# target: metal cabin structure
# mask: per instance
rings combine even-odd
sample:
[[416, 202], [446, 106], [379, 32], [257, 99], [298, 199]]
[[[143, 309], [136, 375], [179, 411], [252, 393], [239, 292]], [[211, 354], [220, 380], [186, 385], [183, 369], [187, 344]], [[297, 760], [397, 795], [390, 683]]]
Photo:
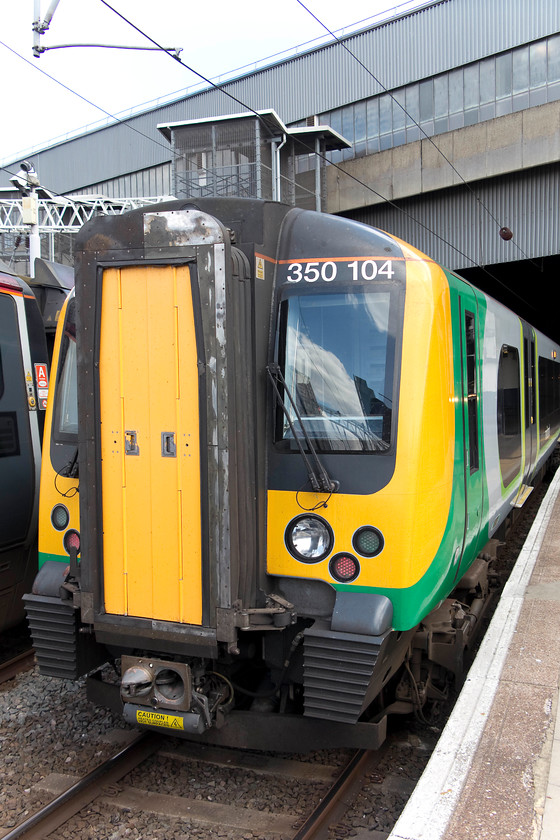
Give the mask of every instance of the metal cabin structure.
[[[220, 85], [252, 111], [240, 120], [239, 105], [216, 88], [195, 91], [122, 120], [30, 153], [42, 183], [58, 194], [104, 195], [110, 198], [178, 194], [208, 187], [214, 167], [201, 164], [218, 151], [211, 133], [264, 129], [258, 113], [274, 114], [275, 129], [265, 144], [253, 144], [253, 158], [260, 147], [261, 180], [255, 179], [252, 187], [263, 189], [265, 179], [283, 199], [306, 207], [320, 195], [320, 208], [384, 228], [410, 242], [449, 267], [464, 272], [479, 271], [478, 266], [507, 266], [515, 286], [537, 281], [545, 287], [558, 270], [560, 227], [558, 194], [560, 174], [560, 6], [556, 0], [437, 0], [322, 46], [232, 78]], [[324, 158], [319, 168], [312, 133], [305, 153], [295, 146], [298, 132], [321, 127]], [[284, 148], [278, 189], [278, 170], [273, 170], [275, 138], [284, 126], [292, 149]], [[235, 178], [242, 175], [242, 163], [231, 163], [222, 149], [218, 167], [237, 166]], [[194, 142], [195, 125], [207, 132], [206, 148]], [[503, 224], [515, 233], [509, 242], [497, 234]], [[486, 289], [499, 297], [501, 276], [496, 287]]]
[[[172, 152], [171, 185], [173, 195], [178, 198], [241, 197], [265, 199], [284, 202], [307, 209], [327, 211], [326, 174], [328, 152], [350, 149], [352, 144], [327, 125], [318, 125], [314, 117], [305, 127], [287, 128], [273, 110], [267, 110], [161, 125], [157, 127], [170, 143]], [[312, 167], [299, 165], [302, 157], [312, 158]]]

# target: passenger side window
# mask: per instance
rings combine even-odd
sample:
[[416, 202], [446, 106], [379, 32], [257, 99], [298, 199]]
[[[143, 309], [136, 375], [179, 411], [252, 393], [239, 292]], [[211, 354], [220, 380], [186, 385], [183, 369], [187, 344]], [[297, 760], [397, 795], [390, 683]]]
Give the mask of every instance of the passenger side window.
[[498, 373], [497, 416], [498, 443], [502, 481], [505, 488], [516, 477], [521, 468], [522, 455], [520, 369], [519, 352], [517, 348], [503, 344], [500, 354]]
[[560, 426], [560, 411], [558, 407], [560, 403], [560, 365], [557, 361], [539, 356], [539, 409], [540, 431], [540, 445], [545, 446], [551, 438], [556, 435]]

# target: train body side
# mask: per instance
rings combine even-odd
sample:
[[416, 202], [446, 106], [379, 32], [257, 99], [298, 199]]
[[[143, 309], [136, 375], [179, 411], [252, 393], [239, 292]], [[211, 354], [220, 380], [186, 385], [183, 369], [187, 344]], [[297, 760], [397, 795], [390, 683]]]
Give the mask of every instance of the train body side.
[[521, 507], [535, 478], [552, 453], [558, 437], [559, 422], [556, 392], [558, 346], [497, 302], [485, 297], [487, 309], [487, 323], [482, 342], [483, 366], [483, 413], [485, 456], [488, 493], [488, 526], [490, 535], [496, 533], [514, 507]]
[[22, 596], [31, 584], [37, 568], [37, 524], [41, 446], [49, 371], [45, 334], [41, 317], [35, 298], [29, 286], [24, 280], [6, 272], [0, 272], [0, 497], [2, 501], [0, 507], [0, 630], [10, 628], [23, 619]]

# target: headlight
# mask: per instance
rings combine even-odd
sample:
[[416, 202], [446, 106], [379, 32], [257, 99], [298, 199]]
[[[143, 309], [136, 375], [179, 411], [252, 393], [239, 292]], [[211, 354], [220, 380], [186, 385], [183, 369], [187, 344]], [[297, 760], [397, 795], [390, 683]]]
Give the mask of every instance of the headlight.
[[290, 521], [285, 533], [286, 544], [289, 551], [297, 560], [307, 563], [313, 563], [321, 561], [331, 552], [334, 541], [333, 531], [326, 521], [316, 516], [304, 515]]

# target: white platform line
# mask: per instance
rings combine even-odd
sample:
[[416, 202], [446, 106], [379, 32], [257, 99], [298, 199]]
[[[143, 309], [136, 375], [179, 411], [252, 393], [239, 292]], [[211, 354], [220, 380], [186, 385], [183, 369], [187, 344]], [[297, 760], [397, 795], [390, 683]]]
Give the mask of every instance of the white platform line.
[[412, 795], [390, 835], [389, 840], [443, 840], [446, 829], [455, 810], [469, 771], [476, 748], [482, 736], [521, 610], [525, 593], [539, 553], [560, 487], [560, 468], [553, 479], [502, 594], [492, 620], [454, 708], [435, 749]]

